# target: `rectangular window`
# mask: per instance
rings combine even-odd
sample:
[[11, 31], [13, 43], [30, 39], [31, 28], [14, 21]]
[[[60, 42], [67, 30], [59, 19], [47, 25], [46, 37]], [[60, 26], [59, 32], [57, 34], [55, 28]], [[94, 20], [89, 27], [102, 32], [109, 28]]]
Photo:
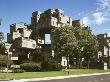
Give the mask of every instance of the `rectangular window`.
[[61, 17], [59, 19], [61, 22]]
[[32, 47], [35, 48], [35, 44], [32, 44]]
[[53, 24], [54, 26], [54, 22], [53, 20]]
[[45, 44], [51, 44], [51, 34], [45, 34]]
[[64, 60], [64, 64], [65, 66], [65, 62]]

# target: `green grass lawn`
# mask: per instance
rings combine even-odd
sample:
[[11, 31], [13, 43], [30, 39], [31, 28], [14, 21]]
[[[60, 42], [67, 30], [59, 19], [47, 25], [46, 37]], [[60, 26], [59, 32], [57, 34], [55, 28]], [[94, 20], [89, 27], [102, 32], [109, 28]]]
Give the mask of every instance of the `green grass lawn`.
[[103, 70], [89, 69], [67, 69], [69, 70], [59, 71], [45, 72], [31, 72], [17, 73], [7, 73], [9, 74], [5, 73], [0, 73], [0, 78], [4, 78], [17, 79], [21, 79], [26, 78], [24, 79], [28, 78], [26, 79], [30, 78], [34, 78], [47, 77], [60, 76], [64, 76], [68, 75], [68, 71], [69, 71], [69, 75], [75, 75], [86, 74], [99, 73], [110, 72], [110, 70]]

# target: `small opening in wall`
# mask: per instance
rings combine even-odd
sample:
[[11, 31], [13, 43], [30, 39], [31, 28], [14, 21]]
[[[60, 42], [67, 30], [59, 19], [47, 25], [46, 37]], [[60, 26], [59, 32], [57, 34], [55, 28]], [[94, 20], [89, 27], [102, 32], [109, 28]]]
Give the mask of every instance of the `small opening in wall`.
[[64, 60], [64, 64], [65, 66], [65, 62]]
[[53, 24], [54, 26], [54, 22], [53, 20]]

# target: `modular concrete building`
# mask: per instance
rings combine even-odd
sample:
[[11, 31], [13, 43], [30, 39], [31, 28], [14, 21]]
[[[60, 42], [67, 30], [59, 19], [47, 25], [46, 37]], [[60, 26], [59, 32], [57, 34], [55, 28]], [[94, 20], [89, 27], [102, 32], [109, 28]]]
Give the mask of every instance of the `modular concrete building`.
[[[54, 51], [52, 47], [52, 41], [51, 34], [51, 30], [55, 28], [58, 28], [66, 26], [79, 26], [83, 25], [81, 20], [74, 20], [70, 17], [64, 15], [64, 11], [60, 9], [49, 9], [43, 12], [36, 11], [32, 13], [31, 22], [31, 23], [32, 24], [28, 25], [24, 23], [19, 23], [11, 24], [10, 27], [10, 33], [7, 34], [6, 52], [7, 53], [9, 54], [11, 58], [15, 63], [16, 64], [18, 64], [18, 61], [23, 58], [23, 55], [25, 59], [27, 58], [28, 60], [31, 50], [33, 50], [37, 48], [42, 48], [43, 51], [49, 53], [47, 52], [51, 52], [53, 57], [54, 55]], [[68, 64], [65, 64], [67, 61], [65, 57], [62, 57], [62, 62], [60, 63], [64, 66]]]
[[99, 47], [98, 58], [101, 62], [105, 63], [103, 62], [107, 63], [107, 67], [110, 68], [110, 33], [104, 33], [106, 34], [101, 34], [97, 35], [98, 43], [99, 41]]

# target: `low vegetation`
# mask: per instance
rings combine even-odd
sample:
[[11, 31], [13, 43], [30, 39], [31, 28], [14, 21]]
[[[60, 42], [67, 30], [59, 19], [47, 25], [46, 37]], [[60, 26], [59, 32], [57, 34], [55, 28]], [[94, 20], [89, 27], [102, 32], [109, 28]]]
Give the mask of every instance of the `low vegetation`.
[[68, 74], [71, 75], [75, 75], [86, 74], [99, 73], [110, 72], [110, 70], [104, 70], [90, 69], [69, 69], [67, 70], [58, 71], [44, 72], [31, 72], [17, 73], [7, 73], [9, 74], [5, 73], [0, 73], [0, 78], [4, 78], [17, 79], [21, 79], [25, 78], [26, 79], [31, 78], [35, 78], [48, 77], [61, 76], [67, 76]]

